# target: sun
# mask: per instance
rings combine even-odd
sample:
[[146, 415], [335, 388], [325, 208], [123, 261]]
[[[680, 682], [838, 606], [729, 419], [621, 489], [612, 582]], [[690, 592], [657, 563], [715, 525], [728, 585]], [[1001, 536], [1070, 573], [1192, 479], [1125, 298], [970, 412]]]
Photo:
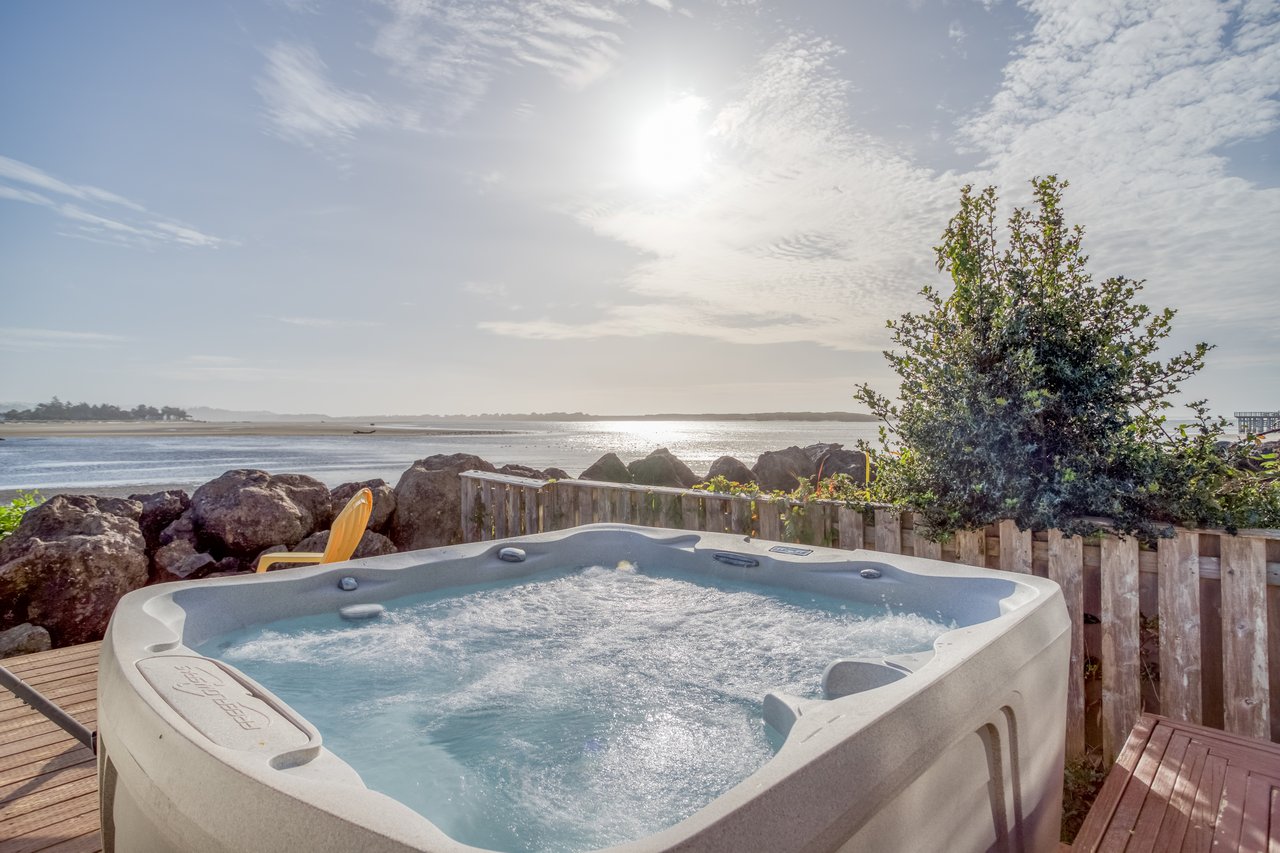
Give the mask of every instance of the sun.
[[704, 99], [691, 95], [684, 95], [667, 103], [640, 123], [635, 139], [634, 160], [634, 171], [636, 179], [645, 186], [662, 191], [677, 190], [689, 185], [702, 173], [707, 161], [706, 135], [699, 118], [706, 105]]

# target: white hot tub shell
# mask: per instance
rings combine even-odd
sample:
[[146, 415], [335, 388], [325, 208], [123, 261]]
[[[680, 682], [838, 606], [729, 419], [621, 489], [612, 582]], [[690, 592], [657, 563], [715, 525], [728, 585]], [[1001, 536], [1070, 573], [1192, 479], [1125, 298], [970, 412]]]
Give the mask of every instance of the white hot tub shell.
[[[955, 627], [938, 637], [931, 652], [886, 659], [835, 661], [823, 678], [827, 699], [803, 700], [775, 693], [763, 698], [763, 718], [787, 738], [778, 753], [756, 772], [688, 817], [659, 832], [612, 849], [622, 851], [1054, 851], [1059, 836], [1070, 628], [1058, 586], [1044, 579], [884, 553], [790, 546], [728, 534], [690, 533], [615, 525], [594, 525], [556, 533], [421, 551], [258, 575], [152, 586], [126, 595], [113, 616], [102, 648], [98, 691], [99, 769], [104, 847], [108, 853], [159, 851], [471, 851], [404, 804], [367, 788], [352, 768], [325, 748], [319, 731], [269, 690], [227, 664], [198, 655], [194, 647], [237, 628], [484, 581], [512, 582], [551, 568], [617, 563], [663, 565], [712, 579], [741, 580], [938, 614]], [[523, 553], [519, 563], [499, 558], [500, 551], [514, 547]], [[342, 589], [341, 578], [355, 578], [357, 589]]]

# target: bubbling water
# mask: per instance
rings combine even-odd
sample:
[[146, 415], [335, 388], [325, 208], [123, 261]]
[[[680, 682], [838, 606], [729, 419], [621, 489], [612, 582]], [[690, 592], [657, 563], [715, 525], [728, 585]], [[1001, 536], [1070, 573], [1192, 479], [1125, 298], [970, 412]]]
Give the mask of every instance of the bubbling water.
[[948, 626], [919, 614], [888, 612], [888, 608], [768, 587], [707, 581], [677, 574], [644, 572], [628, 564], [540, 576], [521, 584], [457, 588], [391, 602], [382, 620], [350, 624], [328, 615], [281, 621], [212, 640], [200, 651], [235, 665], [267, 686], [320, 729], [327, 747], [354, 767], [368, 785], [414, 808], [459, 842], [501, 851], [583, 851], [637, 839], [679, 822], [757, 770], [775, 752], [761, 719], [761, 699], [770, 690], [818, 698], [823, 668], [834, 659], [925, 651]]

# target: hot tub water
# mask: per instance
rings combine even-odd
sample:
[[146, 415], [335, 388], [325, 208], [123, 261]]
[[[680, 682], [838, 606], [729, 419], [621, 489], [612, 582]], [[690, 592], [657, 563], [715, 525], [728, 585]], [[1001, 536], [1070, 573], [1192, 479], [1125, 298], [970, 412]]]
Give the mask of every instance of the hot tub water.
[[355, 768], [368, 786], [409, 805], [460, 842], [502, 851], [589, 850], [643, 837], [682, 820], [760, 768], [778, 748], [761, 720], [761, 699], [769, 690], [818, 699], [823, 668], [836, 658], [881, 656], [926, 650], [950, 626], [921, 614], [889, 612], [886, 607], [767, 586], [722, 582], [671, 572], [638, 571], [626, 566], [539, 574], [517, 585], [493, 584], [447, 589], [387, 602], [383, 618], [349, 623], [332, 613], [289, 619], [214, 638], [197, 650], [230, 663], [268, 687], [320, 729], [327, 747]]

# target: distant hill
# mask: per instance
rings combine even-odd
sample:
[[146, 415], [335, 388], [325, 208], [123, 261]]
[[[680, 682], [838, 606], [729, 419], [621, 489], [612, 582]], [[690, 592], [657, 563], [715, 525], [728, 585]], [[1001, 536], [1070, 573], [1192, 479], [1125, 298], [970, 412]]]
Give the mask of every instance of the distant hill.
[[192, 418], [199, 421], [214, 422], [313, 422], [336, 419], [324, 414], [316, 413], [284, 414], [262, 410], [231, 410], [198, 406], [185, 409]]
[[515, 414], [507, 413], [489, 413], [478, 415], [423, 415], [410, 417], [394, 416], [394, 420], [448, 420], [579, 421], [584, 422], [626, 420], [653, 421], [802, 421], [877, 422], [878, 418], [868, 413], [832, 412], [770, 412], [748, 413], [675, 413], [596, 415], [578, 412], [570, 413], [563, 412]]

